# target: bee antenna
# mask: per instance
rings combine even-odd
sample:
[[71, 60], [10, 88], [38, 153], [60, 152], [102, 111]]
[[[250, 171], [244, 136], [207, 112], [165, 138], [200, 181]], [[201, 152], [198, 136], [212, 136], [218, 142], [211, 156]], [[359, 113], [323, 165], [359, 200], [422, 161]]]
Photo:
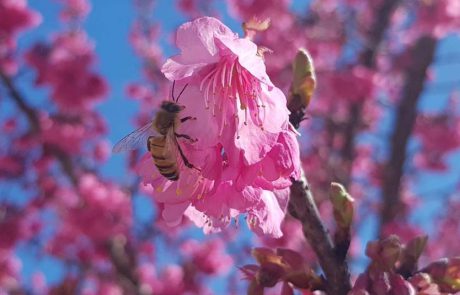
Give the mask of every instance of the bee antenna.
[[180, 98], [182, 94], [185, 90], [187, 88], [188, 84], [186, 84], [183, 88], [176, 100], [175, 102], [177, 103], [179, 98]]
[[175, 81], [174, 79], [171, 91], [171, 95], [174, 102], [175, 100], [174, 93], [175, 85]]

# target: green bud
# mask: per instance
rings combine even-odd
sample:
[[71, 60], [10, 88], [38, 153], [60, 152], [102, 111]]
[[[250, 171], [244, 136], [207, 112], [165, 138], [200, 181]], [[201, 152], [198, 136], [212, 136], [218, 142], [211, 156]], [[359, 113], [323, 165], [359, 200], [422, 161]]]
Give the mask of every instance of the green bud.
[[334, 217], [338, 227], [343, 228], [350, 228], [353, 218], [354, 210], [353, 204], [355, 200], [352, 198], [341, 184], [332, 182], [330, 189], [330, 200], [332, 201]]
[[297, 95], [301, 97], [302, 105], [306, 108], [309, 104], [312, 96], [316, 87], [316, 78], [313, 61], [312, 57], [306, 49], [299, 49], [294, 59], [293, 64], [293, 81], [291, 87], [291, 92], [293, 95]]

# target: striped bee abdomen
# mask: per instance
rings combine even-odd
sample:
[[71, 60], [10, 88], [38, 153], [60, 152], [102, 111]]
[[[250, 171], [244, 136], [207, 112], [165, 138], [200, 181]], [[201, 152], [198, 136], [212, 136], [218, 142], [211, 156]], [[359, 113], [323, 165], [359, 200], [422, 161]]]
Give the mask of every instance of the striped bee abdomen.
[[179, 172], [177, 168], [177, 161], [175, 157], [172, 153], [172, 147], [166, 146], [166, 136], [149, 136], [147, 147], [152, 156], [155, 165], [158, 169], [161, 175], [162, 175], [169, 180], [176, 181], [179, 177]]

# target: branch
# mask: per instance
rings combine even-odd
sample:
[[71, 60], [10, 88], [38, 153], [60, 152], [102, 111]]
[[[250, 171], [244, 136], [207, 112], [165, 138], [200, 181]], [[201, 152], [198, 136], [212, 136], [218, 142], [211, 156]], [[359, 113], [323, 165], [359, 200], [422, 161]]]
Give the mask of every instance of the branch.
[[[32, 106], [28, 104], [24, 96], [14, 84], [11, 78], [6, 75], [0, 71], [0, 77], [1, 81], [9, 93], [9, 95], [15, 103], [19, 110], [23, 112], [28, 120], [31, 131], [35, 134], [40, 134], [41, 128], [37, 110]], [[75, 187], [78, 183], [78, 179], [75, 173], [75, 169], [73, 166], [72, 159], [64, 152], [57, 147], [53, 145], [44, 144], [44, 151], [53, 155], [57, 159], [59, 164], [60, 164], [61, 168], [68, 177]]]
[[368, 68], [373, 68], [375, 61], [375, 57], [379, 47], [384, 38], [384, 34], [387, 27], [389, 23], [390, 18], [393, 12], [397, 7], [400, 4], [401, 0], [385, 0], [382, 4], [376, 11], [376, 17], [372, 27], [368, 35], [369, 41], [367, 42], [369, 45], [366, 50], [361, 54], [361, 59], [362, 64]]
[[327, 294], [334, 295], [346, 295], [351, 288], [350, 281], [350, 275], [346, 260], [337, 255], [332, 241], [327, 230], [322, 222], [307, 180], [304, 175], [299, 181], [294, 181], [291, 187], [291, 194], [288, 209], [290, 214], [301, 222], [304, 235], [313, 249], [317, 257], [325, 275], [327, 282], [326, 286]]
[[[392, 14], [402, 0], [385, 0], [382, 4], [376, 11], [375, 21], [368, 35], [368, 44], [367, 49], [360, 55], [360, 60], [363, 65], [368, 68], [373, 68], [375, 63], [375, 58], [380, 45], [384, 38], [384, 34]], [[362, 103], [353, 103], [350, 107], [350, 119], [345, 126], [344, 138], [345, 138], [344, 146], [341, 153], [345, 162], [346, 171], [343, 175], [344, 179], [339, 179], [340, 183], [347, 187], [350, 181], [350, 173], [354, 156], [354, 151], [355, 147], [354, 140], [358, 129], [361, 124]]]
[[26, 116], [29, 122], [31, 128], [33, 132], [39, 132], [40, 130], [39, 118], [38, 118], [36, 110], [32, 107], [27, 104], [24, 99], [21, 93], [18, 91], [10, 78], [2, 72], [0, 70], [0, 78], [5, 87], [9, 91], [10, 96], [17, 106]]
[[139, 281], [137, 275], [135, 271], [136, 259], [134, 253], [136, 252], [130, 246], [125, 236], [116, 236], [110, 241], [109, 245], [109, 249], [113, 265], [119, 277], [120, 283], [125, 291], [129, 294], [141, 294], [143, 293], [141, 289]]
[[[350, 281], [350, 275], [346, 259], [346, 255], [347, 249], [340, 251], [344, 255], [339, 255], [322, 221], [320, 216], [307, 180], [303, 174], [301, 179], [297, 181], [293, 181], [288, 208], [290, 214], [301, 222], [304, 235], [313, 249], [325, 274], [327, 282], [327, 293], [331, 295], [346, 295], [351, 288]], [[296, 115], [290, 117], [290, 123], [294, 126], [299, 126], [304, 114], [305, 109], [302, 104], [302, 98], [298, 95], [291, 95], [288, 106], [291, 113]]]
[[[118, 275], [122, 288], [129, 294], [141, 294], [141, 290], [137, 275], [135, 271], [135, 260], [134, 256], [135, 251], [127, 245], [126, 241], [117, 236], [109, 245], [109, 250], [114, 268]], [[40, 124], [36, 109], [28, 104], [25, 98], [22, 94], [16, 87], [10, 77], [0, 72], [1, 81], [10, 94], [10, 96], [20, 110], [24, 113], [28, 120], [31, 130], [38, 135], [40, 135]], [[69, 179], [75, 189], [78, 187], [78, 178], [76, 171], [83, 170], [77, 166], [69, 155], [54, 145], [44, 144], [43, 148], [45, 153], [48, 153], [55, 157], [60, 165], [63, 172]]]
[[406, 160], [406, 151], [408, 142], [414, 126], [417, 114], [417, 105], [423, 90], [426, 77], [426, 72], [428, 68], [433, 61], [437, 42], [435, 38], [427, 36], [422, 36], [411, 50], [412, 61], [405, 75], [405, 82], [400, 103], [397, 110], [397, 115], [393, 133], [391, 139], [391, 153], [389, 159], [384, 168], [382, 194], [383, 204], [381, 212], [380, 231], [381, 235], [384, 225], [394, 220], [400, 212], [401, 205], [400, 194], [400, 188], [404, 170], [404, 164]]

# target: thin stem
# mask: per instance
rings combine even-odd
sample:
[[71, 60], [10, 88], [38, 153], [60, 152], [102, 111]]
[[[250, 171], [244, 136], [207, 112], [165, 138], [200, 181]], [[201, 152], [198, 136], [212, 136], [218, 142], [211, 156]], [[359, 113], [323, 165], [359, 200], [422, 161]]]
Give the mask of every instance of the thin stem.
[[299, 181], [294, 181], [291, 187], [291, 192], [289, 205], [288, 209], [290, 214], [301, 222], [305, 238], [308, 240], [315, 253], [324, 272], [327, 281], [326, 288], [327, 293], [333, 295], [346, 295], [351, 288], [350, 277], [347, 262], [338, 255], [328, 232], [322, 221], [317, 208], [307, 180], [304, 175]]
[[0, 78], [3, 84], [7, 90], [10, 96], [16, 105], [26, 116], [29, 122], [31, 128], [33, 132], [40, 132], [40, 126], [39, 121], [36, 110], [32, 107], [28, 105], [22, 95], [15, 86], [11, 78], [6, 75], [0, 71]]
[[[290, 214], [301, 222], [304, 235], [310, 244], [319, 260], [320, 265], [324, 272], [327, 282], [327, 293], [331, 295], [346, 295], [351, 288], [350, 279], [350, 275], [345, 257], [347, 255], [338, 255], [338, 251], [335, 247], [329, 234], [321, 219], [306, 177], [303, 175], [301, 179], [297, 181], [293, 181], [291, 188], [290, 199], [288, 209]], [[289, 105], [291, 113], [295, 113], [298, 115], [290, 117], [290, 122], [295, 126], [299, 126], [300, 122], [304, 116], [304, 110], [301, 105], [299, 96], [294, 95], [289, 101], [293, 102]], [[341, 253], [348, 251], [341, 249]], [[292, 109], [296, 107], [300, 107], [298, 109]]]

